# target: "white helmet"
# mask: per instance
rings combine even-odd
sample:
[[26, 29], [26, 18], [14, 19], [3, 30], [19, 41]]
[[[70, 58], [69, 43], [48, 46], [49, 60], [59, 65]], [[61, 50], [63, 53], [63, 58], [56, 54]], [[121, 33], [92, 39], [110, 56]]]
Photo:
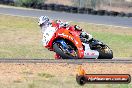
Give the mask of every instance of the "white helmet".
[[48, 23], [49, 21], [49, 17], [47, 16], [43, 16], [39, 17], [38, 25], [40, 26], [41, 25], [44, 23]]

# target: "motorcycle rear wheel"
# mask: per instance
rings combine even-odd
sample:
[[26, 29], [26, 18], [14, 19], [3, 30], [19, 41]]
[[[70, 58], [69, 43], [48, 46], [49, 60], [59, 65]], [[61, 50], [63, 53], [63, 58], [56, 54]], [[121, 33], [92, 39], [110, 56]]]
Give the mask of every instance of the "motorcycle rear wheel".
[[99, 56], [98, 59], [112, 59], [113, 57], [113, 51], [106, 45], [105, 44], [105, 48], [99, 48], [97, 51], [99, 52]]

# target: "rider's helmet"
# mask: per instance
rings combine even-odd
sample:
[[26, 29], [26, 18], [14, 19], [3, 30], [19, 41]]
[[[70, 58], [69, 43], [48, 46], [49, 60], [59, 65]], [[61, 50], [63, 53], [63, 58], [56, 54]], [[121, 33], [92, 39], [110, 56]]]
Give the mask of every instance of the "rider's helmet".
[[84, 38], [88, 41], [92, 39], [93, 38], [92, 35], [85, 32], [81, 32], [80, 34], [80, 38]]
[[49, 22], [49, 17], [45, 16], [40, 16], [42, 17], [39, 17], [38, 25], [41, 26], [43, 24], [45, 24]]

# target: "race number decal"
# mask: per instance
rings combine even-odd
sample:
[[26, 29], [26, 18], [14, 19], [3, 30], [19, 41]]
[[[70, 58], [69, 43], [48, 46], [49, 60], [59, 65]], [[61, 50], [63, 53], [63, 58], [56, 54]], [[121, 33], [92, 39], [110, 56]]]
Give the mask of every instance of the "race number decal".
[[47, 46], [52, 37], [56, 31], [56, 28], [54, 27], [48, 27], [45, 31], [43, 35], [43, 37], [42, 41], [44, 46]]

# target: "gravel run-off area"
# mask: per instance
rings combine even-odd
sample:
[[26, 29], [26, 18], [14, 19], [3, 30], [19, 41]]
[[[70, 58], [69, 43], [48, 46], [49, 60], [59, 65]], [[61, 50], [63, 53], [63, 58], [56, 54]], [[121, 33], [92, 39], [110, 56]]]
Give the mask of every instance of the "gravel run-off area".
[[[57, 77], [68, 76], [76, 76], [76, 75], [78, 72], [78, 68], [80, 65], [75, 64], [71, 64], [63, 63], [59, 64], [55, 63], [50, 64], [52, 63], [0, 63], [0, 83], [11, 82], [15, 81], [16, 80], [20, 80], [24, 77], [37, 77], [39, 73], [43, 73], [50, 74]], [[91, 74], [128, 74], [132, 75], [132, 64], [120, 64], [108, 63], [104, 64], [98, 63], [84, 63], [86, 64], [81, 64], [82, 67], [85, 69], [86, 73]]]

